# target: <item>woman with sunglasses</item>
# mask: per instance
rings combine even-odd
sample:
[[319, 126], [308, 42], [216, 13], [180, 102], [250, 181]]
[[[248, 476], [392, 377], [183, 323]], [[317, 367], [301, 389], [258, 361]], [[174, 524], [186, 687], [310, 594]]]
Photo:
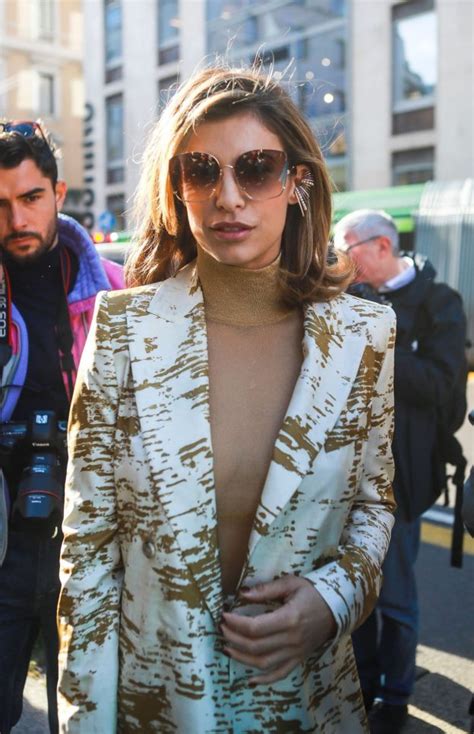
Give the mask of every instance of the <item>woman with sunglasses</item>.
[[331, 217], [330, 184], [321, 153], [309, 127], [282, 87], [253, 70], [220, 68], [201, 71], [175, 94], [159, 121], [148, 145], [138, 198], [140, 226], [127, 268], [131, 290], [104, 296], [96, 313], [96, 327], [81, 366], [71, 417], [70, 453], [62, 561], [60, 711], [63, 732], [320, 732], [350, 734], [366, 731], [366, 719], [349, 634], [372, 610], [379, 587], [380, 569], [392, 526], [391, 462], [393, 319], [390, 309], [341, 294], [350, 274], [341, 264], [327, 264], [327, 244]]

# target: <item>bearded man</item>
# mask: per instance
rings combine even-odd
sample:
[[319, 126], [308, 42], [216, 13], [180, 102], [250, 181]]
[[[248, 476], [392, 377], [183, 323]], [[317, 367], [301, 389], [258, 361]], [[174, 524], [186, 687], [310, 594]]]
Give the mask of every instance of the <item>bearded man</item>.
[[87, 232], [74, 220], [58, 213], [66, 198], [66, 183], [59, 179], [54, 146], [43, 127], [37, 122], [1, 122], [0, 125], [0, 451], [0, 732], [7, 734], [21, 717], [23, 692], [33, 647], [40, 633], [44, 643], [46, 662], [49, 723], [51, 733], [58, 732], [56, 696], [58, 642], [56, 626], [56, 611], [59, 589], [59, 559], [61, 543], [62, 495], [66, 460], [65, 441], [57, 436], [59, 426], [65, 427], [78, 364], [90, 323], [96, 295], [101, 290], [123, 287], [121, 267], [100, 258]]

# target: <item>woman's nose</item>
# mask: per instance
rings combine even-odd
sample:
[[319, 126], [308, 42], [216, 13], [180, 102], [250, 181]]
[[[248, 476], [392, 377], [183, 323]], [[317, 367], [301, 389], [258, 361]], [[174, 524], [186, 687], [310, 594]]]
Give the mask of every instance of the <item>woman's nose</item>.
[[238, 185], [233, 167], [231, 165], [222, 167], [222, 173], [215, 194], [217, 207], [227, 210], [233, 210], [245, 206], [246, 198], [244, 194]]

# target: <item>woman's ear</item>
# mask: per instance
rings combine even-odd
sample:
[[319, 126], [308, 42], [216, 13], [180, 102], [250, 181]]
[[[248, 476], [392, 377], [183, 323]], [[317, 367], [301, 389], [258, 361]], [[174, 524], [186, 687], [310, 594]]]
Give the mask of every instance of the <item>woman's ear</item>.
[[314, 185], [314, 178], [312, 173], [308, 166], [304, 164], [299, 164], [295, 166], [290, 179], [291, 183], [291, 186], [288, 197], [289, 204], [298, 204], [303, 217], [307, 209], [308, 203], [310, 197], [311, 189]]

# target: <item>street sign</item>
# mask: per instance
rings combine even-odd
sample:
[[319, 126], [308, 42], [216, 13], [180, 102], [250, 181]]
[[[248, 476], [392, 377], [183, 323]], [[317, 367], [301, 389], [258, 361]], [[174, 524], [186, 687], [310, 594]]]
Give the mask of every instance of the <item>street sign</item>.
[[116, 216], [111, 212], [105, 209], [99, 216], [97, 222], [99, 229], [105, 232], [110, 232], [116, 228], [117, 223]]

